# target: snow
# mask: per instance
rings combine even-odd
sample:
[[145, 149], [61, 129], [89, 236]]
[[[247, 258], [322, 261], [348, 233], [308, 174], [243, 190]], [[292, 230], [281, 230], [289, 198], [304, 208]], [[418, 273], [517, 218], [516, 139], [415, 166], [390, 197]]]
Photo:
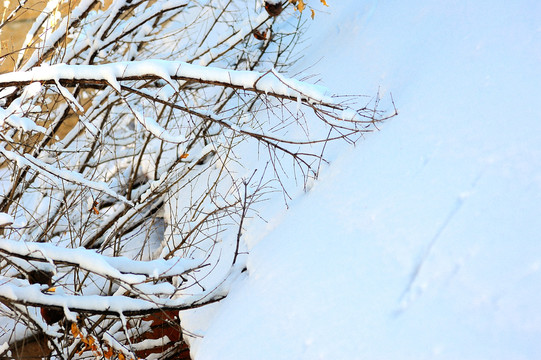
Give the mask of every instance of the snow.
[[222, 297], [221, 289], [214, 291], [202, 292], [196, 295], [188, 295], [170, 299], [158, 298], [152, 295], [142, 296], [146, 299], [140, 298], [134, 298], [117, 294], [112, 296], [90, 295], [81, 296], [73, 295], [68, 295], [58, 289], [52, 294], [47, 294], [42, 292], [42, 286], [37, 284], [19, 286], [7, 278], [0, 276], [0, 300], [30, 306], [52, 306], [64, 308], [67, 315], [71, 310], [78, 312], [93, 312], [100, 313], [105, 312], [114, 313], [119, 315], [133, 313], [143, 313], [146, 311], [157, 310], [165, 308], [187, 308], [196, 307], [207, 302], [211, 302]]
[[5, 149], [2, 145], [0, 148], [0, 153], [10, 160], [15, 161], [21, 166], [28, 166], [36, 168], [40, 173], [42, 170], [54, 176], [51, 177], [53, 180], [55, 176], [61, 179], [75, 184], [79, 184], [102, 192], [108, 195], [118, 199], [125, 203], [133, 206], [133, 203], [123, 196], [116, 193], [104, 182], [91, 181], [86, 179], [79, 173], [73, 171], [60, 169], [50, 165], [42, 161], [27, 154], [23, 156], [11, 151]]
[[[159, 77], [171, 84], [173, 78], [217, 83], [253, 90], [264, 93], [273, 93], [281, 96], [297, 98], [299, 96], [311, 102], [334, 104], [335, 102], [328, 94], [328, 90], [321, 86], [305, 83], [292, 79], [286, 79], [275, 71], [264, 73], [253, 71], [238, 71], [191, 64], [180, 61], [153, 60], [121, 62], [98, 65], [73, 65], [61, 64], [35, 67], [30, 70], [0, 74], [0, 84], [8, 84], [14, 82], [33, 82], [54, 80], [58, 85], [61, 80], [105, 80], [116, 90], [120, 92], [121, 88], [118, 80], [122, 79], [139, 78], [146, 76], [154, 76]], [[71, 96], [67, 99], [74, 101]]]
[[157, 339], [147, 339], [142, 341], [138, 343], [132, 344], [131, 348], [135, 351], [139, 351], [143, 350], [150, 349], [160, 346], [163, 346], [171, 341], [167, 336]]
[[0, 127], [7, 123], [13, 127], [17, 128], [26, 132], [36, 131], [35, 132], [45, 133], [46, 129], [44, 127], [37, 125], [31, 120], [27, 118], [19, 116], [14, 112], [10, 112], [0, 108]]
[[[92, 272], [108, 278], [113, 278], [131, 284], [143, 283], [149, 277], [156, 279], [163, 277], [181, 275], [190, 270], [199, 267], [200, 263], [194, 260], [187, 259], [173, 258], [168, 260], [162, 259], [158, 259], [150, 261], [138, 261], [123, 257], [113, 257], [101, 255], [95, 251], [82, 248], [71, 249], [46, 243], [39, 243], [9, 240], [0, 236], [0, 250], [5, 252], [23, 257], [29, 256], [35, 259], [42, 259], [51, 263], [54, 261], [75, 264], [82, 269], [88, 270]], [[152, 284], [152, 286], [159, 288], [158, 292], [167, 290], [164, 284]], [[0, 215], [6, 215], [1, 212]]]
[[0, 348], [0, 354], [3, 354], [7, 349], [8, 351], [9, 346], [9, 343], [8, 342], [4, 342]]
[[[15, 128], [17, 128], [26, 132], [32, 132], [32, 131], [44, 133], [47, 132], [45, 128], [36, 124], [33, 120], [30, 119], [24, 116], [32, 110], [32, 105], [21, 106], [21, 99], [17, 99], [10, 104], [10, 106], [6, 109], [0, 109], [0, 126], [2, 126], [6, 123]], [[22, 97], [24, 100], [36, 97], [40, 93], [42, 88], [40, 83], [35, 82], [24, 87]], [[4, 96], [0, 94], [0, 98]], [[8, 91], [4, 94], [10, 93]], [[9, 90], [9, 88], [4, 89]]]
[[457, 2], [423, 0], [418, 2], [345, 0], [329, 3], [328, 14], [318, 13], [309, 31], [311, 45], [305, 50], [303, 64], [295, 64], [297, 72], [317, 62], [310, 72], [320, 72], [325, 85], [341, 93], [380, 93], [384, 99], [391, 91], [401, 114], [384, 124], [378, 133], [370, 134], [353, 149], [332, 149], [335, 160], [308, 194], [296, 198], [288, 212], [270, 220], [272, 228], [265, 237], [250, 233], [262, 230], [260, 225], [246, 229], [250, 248], [246, 260], [247, 271], [236, 281], [227, 298], [214, 306], [181, 313], [183, 327], [203, 338], [189, 338], [193, 359], [532, 359], [541, 357], [541, 221], [541, 128], [539, 104], [541, 85], [541, 32], [537, 14], [541, 14], [541, 4], [535, 1]]
[[1, 212], [0, 213], [0, 226], [7, 226], [13, 224], [14, 220], [12, 216], [8, 214]]
[[133, 112], [136, 118], [141, 124], [144, 128], [155, 136], [167, 142], [170, 142], [178, 144], [185, 142], [186, 138], [183, 136], [175, 136], [159, 125], [157, 121], [150, 117], [145, 117], [140, 113], [134, 110]]

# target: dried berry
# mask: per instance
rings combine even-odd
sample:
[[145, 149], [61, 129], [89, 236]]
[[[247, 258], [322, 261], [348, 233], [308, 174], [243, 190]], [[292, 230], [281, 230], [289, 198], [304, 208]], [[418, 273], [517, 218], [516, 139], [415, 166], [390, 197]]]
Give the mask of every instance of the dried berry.
[[258, 40], [265, 40], [267, 37], [268, 29], [267, 29], [264, 31], [263, 32], [258, 30], [259, 29], [254, 29], [253, 32], [254, 37]]
[[278, 16], [283, 10], [283, 8], [282, 3], [278, 2], [279, 3], [270, 3], [266, 1], [265, 0], [264, 6], [269, 15], [274, 16]]

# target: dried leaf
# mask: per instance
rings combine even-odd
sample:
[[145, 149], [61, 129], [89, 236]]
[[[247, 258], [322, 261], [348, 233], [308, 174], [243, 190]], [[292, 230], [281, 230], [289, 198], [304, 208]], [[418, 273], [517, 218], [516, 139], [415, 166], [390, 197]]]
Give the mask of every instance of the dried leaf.
[[328, 7], [328, 6], [325, 0], [320, 0], [323, 5]]
[[185, 153], [181, 155], [180, 158], [183, 159], [187, 158], [189, 155], [188, 153]]
[[305, 4], [303, 0], [298, 0], [297, 4], [297, 8], [302, 14], [302, 12], [305, 8]]
[[78, 337], [81, 334], [79, 329], [76, 323], [72, 323], [71, 326], [71, 332], [74, 337]]
[[263, 31], [261, 31], [257, 29], [255, 29], [254, 31], [253, 29], [253, 34], [256, 39], [260, 40], [264, 40], [267, 38], [267, 34], [269, 29], [267, 29]]
[[283, 7], [281, 3], [279, 2], [275, 4], [273, 3], [268, 3], [266, 0], [265, 2], [265, 8], [268, 14], [275, 17], [279, 15], [280, 15], [283, 10]]
[[106, 359], [110, 359], [113, 355], [113, 348], [111, 346], [107, 346], [107, 350], [103, 355]]
[[314, 9], [311, 9], [311, 18], [314, 19], [315, 15], [315, 13]]

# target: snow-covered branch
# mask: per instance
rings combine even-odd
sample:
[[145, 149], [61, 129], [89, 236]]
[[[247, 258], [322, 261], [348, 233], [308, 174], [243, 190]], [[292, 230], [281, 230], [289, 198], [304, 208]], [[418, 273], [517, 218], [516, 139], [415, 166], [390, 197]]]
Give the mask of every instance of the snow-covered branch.
[[0, 86], [21, 86], [36, 82], [47, 84], [59, 83], [65, 86], [73, 86], [77, 85], [96, 86], [111, 85], [116, 91], [121, 92], [120, 82], [138, 80], [154, 80], [163, 79], [178, 91], [179, 85], [174, 80], [223, 86], [296, 101], [300, 100], [332, 107], [338, 107], [336, 101], [329, 95], [329, 91], [323, 87], [306, 83], [293, 79], [288, 79], [274, 71], [265, 72], [233, 70], [207, 66], [201, 66], [179, 61], [155, 60], [146, 60], [96, 65], [72, 65], [60, 64], [49, 66], [33, 67], [32, 70], [0, 74]]
[[18, 258], [30, 262], [47, 262], [51, 264], [76, 267], [78, 271], [86, 271], [120, 283], [119, 291], [113, 295], [70, 295], [57, 289], [53, 292], [43, 291], [48, 288], [38, 284], [29, 286], [20, 281], [13, 282], [7, 277], [0, 278], [0, 300], [23, 305], [63, 309], [69, 311], [93, 314], [133, 316], [168, 310], [183, 310], [198, 307], [222, 299], [226, 294], [224, 286], [210, 292], [203, 292], [193, 295], [183, 295], [179, 288], [160, 279], [170, 279], [175, 276], [182, 276], [204, 267], [199, 261], [178, 258], [160, 259], [149, 261], [138, 261], [123, 257], [113, 257], [101, 255], [95, 251], [82, 248], [71, 249], [44, 243], [16, 241], [0, 238], [0, 258], [11, 262]]
[[136, 284], [168, 277], [179, 276], [202, 267], [199, 261], [178, 258], [164, 259], [159, 259], [151, 261], [138, 261], [123, 257], [112, 257], [102, 255], [93, 250], [83, 248], [71, 249], [47, 243], [39, 243], [9, 240], [0, 237], [0, 257], [13, 256], [30, 261], [43, 261], [51, 263], [68, 265], [77, 267], [107, 278], [118, 280], [130, 284]]
[[125, 296], [109, 296], [89, 295], [81, 296], [61, 294], [51, 294], [43, 293], [39, 285], [18, 286], [9, 282], [4, 278], [0, 278], [0, 301], [9, 302], [27, 306], [44, 307], [79, 313], [121, 316], [136, 316], [171, 310], [185, 310], [199, 307], [219, 301], [225, 297], [225, 293], [206, 294], [177, 299], [166, 299], [154, 298], [151, 300], [147, 300]]

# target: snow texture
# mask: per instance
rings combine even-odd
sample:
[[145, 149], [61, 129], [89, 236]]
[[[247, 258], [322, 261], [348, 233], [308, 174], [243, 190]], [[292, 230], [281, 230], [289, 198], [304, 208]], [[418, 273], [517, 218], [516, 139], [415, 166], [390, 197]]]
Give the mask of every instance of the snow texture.
[[0, 226], [7, 226], [13, 224], [14, 220], [12, 216], [8, 214], [0, 212]]
[[[418, 2], [346, 0], [329, 4], [329, 14], [318, 13], [308, 32], [312, 39], [297, 70], [317, 62], [310, 72], [320, 72], [327, 86], [344, 93], [372, 93], [378, 90], [384, 99], [391, 90], [400, 114], [352, 150], [343, 151], [309, 193], [296, 199], [287, 215], [272, 221], [269, 235], [252, 242], [245, 275], [237, 280], [227, 298], [215, 306], [181, 313], [183, 326], [203, 338], [191, 338], [193, 359], [541, 359], [541, 221], [541, 112], [538, 105], [541, 88], [541, 34], [539, 26], [540, 3], [536, 1], [455, 2], [422, 0]], [[254, 224], [246, 233], [262, 230]]]

